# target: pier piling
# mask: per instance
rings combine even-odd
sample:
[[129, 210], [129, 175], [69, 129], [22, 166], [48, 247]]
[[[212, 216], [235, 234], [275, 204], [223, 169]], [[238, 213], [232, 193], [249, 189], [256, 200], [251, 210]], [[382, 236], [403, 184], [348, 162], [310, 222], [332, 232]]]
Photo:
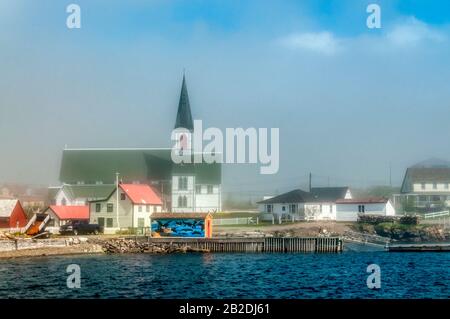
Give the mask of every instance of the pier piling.
[[174, 243], [194, 247], [198, 249], [205, 249], [211, 252], [281, 252], [285, 253], [298, 252], [331, 253], [342, 252], [342, 240], [337, 237], [288, 237], [242, 238], [176, 238], [172, 237], [168, 238], [153, 238], [149, 237], [145, 240], [155, 243]]

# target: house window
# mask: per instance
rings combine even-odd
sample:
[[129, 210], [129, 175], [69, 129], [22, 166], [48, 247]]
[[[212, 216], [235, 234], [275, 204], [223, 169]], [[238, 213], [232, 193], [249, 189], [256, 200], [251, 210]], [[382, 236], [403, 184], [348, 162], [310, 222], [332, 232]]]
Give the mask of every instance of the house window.
[[146, 205], [146, 212], [150, 212], [150, 205]]
[[196, 185], [196, 192], [197, 194], [201, 194], [201, 192], [202, 186], [200, 185]]
[[106, 227], [110, 228], [113, 227], [113, 218], [107, 218], [106, 221]]
[[142, 206], [140, 205], [138, 205], [138, 212], [142, 212]]
[[157, 212], [157, 206], [153, 206], [153, 212]]
[[66, 206], [67, 205], [67, 201], [64, 197], [61, 202], [62, 207], [63, 206]]
[[113, 204], [112, 203], [108, 203], [107, 206], [107, 212], [113, 212]]
[[291, 204], [289, 207], [289, 212], [291, 213], [295, 213], [297, 212], [296, 205], [297, 204]]
[[272, 205], [271, 204], [267, 204], [269, 205], [266, 205], [266, 211], [269, 213], [271, 213], [273, 209]]
[[358, 212], [360, 213], [364, 213], [365, 211], [365, 205], [358, 205]]
[[99, 216], [98, 221], [99, 226], [104, 227], [105, 225], [105, 218], [101, 217], [100, 218]]
[[126, 197], [125, 193], [121, 193], [120, 195], [120, 199], [123, 200], [127, 199], [126, 198]]
[[213, 192], [213, 186], [212, 185], [208, 185], [207, 188], [207, 192], [208, 194], [212, 194]]
[[421, 189], [424, 190], [425, 190], [426, 186], [426, 184], [425, 183], [421, 183]]
[[437, 189], [437, 183], [435, 183], [437, 182], [433, 183], [433, 189]]
[[97, 185], [101, 185], [104, 183], [101, 181], [96, 181], [95, 184]]
[[286, 208], [285, 206], [282, 206], [282, 210], [283, 212], [287, 209]]
[[187, 207], [187, 197], [185, 196], [179, 196], [178, 199], [178, 207]]
[[179, 182], [178, 189], [181, 190], [187, 190], [188, 188], [188, 181], [187, 177], [181, 176], [178, 179], [178, 184]]
[[98, 214], [101, 210], [101, 204], [100, 203], [96, 203], [95, 208], [95, 210]]

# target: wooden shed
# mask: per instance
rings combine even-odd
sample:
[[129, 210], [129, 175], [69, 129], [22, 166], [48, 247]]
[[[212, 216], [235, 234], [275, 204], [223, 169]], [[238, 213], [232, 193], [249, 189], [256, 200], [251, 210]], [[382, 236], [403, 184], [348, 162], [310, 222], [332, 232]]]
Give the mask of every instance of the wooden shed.
[[150, 216], [151, 222], [151, 232], [153, 237], [187, 237], [212, 238], [212, 215], [209, 213], [154, 213]]
[[0, 199], [0, 228], [19, 228], [24, 227], [27, 223], [27, 217], [23, 208], [19, 200], [15, 199]]

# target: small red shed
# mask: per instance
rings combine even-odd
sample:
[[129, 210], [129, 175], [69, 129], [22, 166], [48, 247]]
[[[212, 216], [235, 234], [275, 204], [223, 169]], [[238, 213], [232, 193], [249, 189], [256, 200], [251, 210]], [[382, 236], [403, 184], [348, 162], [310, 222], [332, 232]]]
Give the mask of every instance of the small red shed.
[[15, 199], [0, 199], [0, 228], [20, 228], [26, 226], [27, 222], [27, 217], [23, 208], [19, 200]]

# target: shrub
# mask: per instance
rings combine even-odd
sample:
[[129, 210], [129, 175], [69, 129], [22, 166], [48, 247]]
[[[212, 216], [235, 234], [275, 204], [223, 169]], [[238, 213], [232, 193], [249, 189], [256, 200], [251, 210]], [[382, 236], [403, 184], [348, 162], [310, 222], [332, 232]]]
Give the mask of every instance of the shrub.
[[376, 225], [382, 223], [391, 223], [395, 222], [396, 218], [393, 216], [386, 216], [368, 215], [364, 215], [362, 214], [358, 216], [358, 222], [363, 223], [371, 224], [372, 225]]
[[401, 223], [399, 224], [410, 225], [417, 225], [419, 224], [419, 220], [418, 216], [404, 215], [406, 216], [402, 216], [399, 221]]

